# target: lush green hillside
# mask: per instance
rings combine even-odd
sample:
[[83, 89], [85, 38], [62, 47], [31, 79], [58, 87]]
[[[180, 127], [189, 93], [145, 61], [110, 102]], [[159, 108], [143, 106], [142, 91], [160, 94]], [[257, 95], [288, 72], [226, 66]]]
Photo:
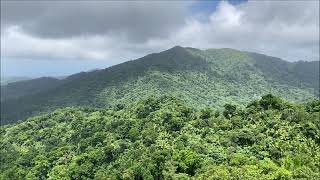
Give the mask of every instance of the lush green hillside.
[[227, 103], [221, 111], [208, 108], [198, 110], [182, 101], [172, 97], [151, 98], [137, 103], [123, 105], [119, 104], [111, 109], [77, 108], [67, 108], [58, 110], [52, 113], [30, 118], [23, 122], [1, 127], [1, 154], [0, 179], [92, 179], [320, 179], [320, 101], [314, 101], [303, 105], [288, 103], [271, 95], [267, 95], [260, 100], [251, 102], [245, 109]]
[[148, 55], [139, 59], [114, 66], [106, 69], [76, 74], [61, 81], [58, 87], [44, 90], [34, 94], [1, 102], [1, 115], [2, 123], [8, 123], [23, 119], [38, 112], [51, 111], [57, 108], [71, 106], [83, 106], [106, 107], [115, 104], [133, 102], [141, 98], [145, 98], [151, 95], [171, 95], [186, 100], [195, 107], [213, 106], [221, 107], [226, 103], [231, 103], [243, 105], [253, 99], [260, 98], [263, 94], [272, 93], [291, 101], [301, 102], [319, 97], [319, 62], [304, 62], [290, 63], [277, 58], [254, 53], [244, 52], [231, 49], [217, 49], [201, 50], [190, 48], [183, 48], [178, 46], [166, 51]]

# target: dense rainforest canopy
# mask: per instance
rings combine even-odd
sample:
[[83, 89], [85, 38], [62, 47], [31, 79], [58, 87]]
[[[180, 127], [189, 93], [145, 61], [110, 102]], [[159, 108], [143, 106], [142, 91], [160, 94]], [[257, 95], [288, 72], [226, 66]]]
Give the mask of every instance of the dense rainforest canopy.
[[275, 179], [320, 179], [320, 101], [312, 101], [303, 104], [291, 103], [269, 94], [242, 107], [231, 104], [225, 104], [223, 109], [219, 110], [210, 108], [196, 108], [187, 102], [168, 96], [156, 98], [151, 97], [131, 104], [118, 104], [108, 109], [84, 108], [68, 108], [60, 109], [48, 114], [44, 114], [29, 118], [25, 121], [1, 127], [1, 156], [0, 179], [138, 179]]

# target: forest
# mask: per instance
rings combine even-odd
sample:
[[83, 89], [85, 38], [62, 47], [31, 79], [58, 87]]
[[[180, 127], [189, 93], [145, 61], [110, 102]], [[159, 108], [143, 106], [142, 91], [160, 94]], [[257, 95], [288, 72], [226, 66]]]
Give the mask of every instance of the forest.
[[150, 0], [75, 0], [0, 0], [1, 39], [0, 52], [0, 180], [320, 180], [320, 49], [319, 30], [320, 0]]
[[10, 124], [44, 112], [51, 112], [58, 108], [69, 107], [84, 107], [107, 108], [120, 103], [127, 104], [133, 103], [141, 99], [145, 99], [152, 95], [166, 95], [173, 96], [186, 101], [193, 107], [204, 108], [208, 106], [222, 109], [224, 104], [229, 103], [240, 106], [244, 106], [253, 100], [257, 99], [266, 94], [271, 93], [287, 100], [299, 103], [319, 98], [319, 61], [308, 61], [289, 62], [279, 58], [255, 53], [226, 48], [201, 50], [187, 47], [176, 46], [170, 49], [157, 53], [150, 54], [140, 58], [103, 69], [87, 72], [83, 72], [71, 75], [63, 79], [58, 79], [46, 77], [12, 83], [1, 87], [1, 124]]
[[303, 103], [294, 103], [273, 95], [268, 94], [259, 99], [253, 100], [245, 106], [240, 106], [226, 103], [221, 109], [211, 107], [197, 108], [188, 102], [172, 96], [151, 97], [131, 103], [120, 103], [108, 108], [78, 107], [61, 108], [50, 113], [43, 113], [20, 122], [3, 126], [0, 130], [1, 138], [1, 156], [0, 179], [65, 179], [134, 179], [138, 180], [159, 179], [290, 179], [320, 179], [320, 100], [315, 100]]

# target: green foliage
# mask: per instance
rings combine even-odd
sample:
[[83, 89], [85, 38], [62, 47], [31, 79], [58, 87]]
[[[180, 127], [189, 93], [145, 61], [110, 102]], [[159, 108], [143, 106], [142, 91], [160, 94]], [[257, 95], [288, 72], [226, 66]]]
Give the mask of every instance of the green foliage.
[[223, 113], [224, 117], [228, 118], [229, 119], [235, 115], [236, 115], [237, 111], [236, 113], [236, 109], [237, 107], [235, 105], [227, 104], [224, 105], [224, 109]]
[[[262, 95], [270, 93], [295, 102], [304, 102], [319, 97], [319, 62], [302, 62], [292, 63], [273, 57], [230, 49], [217, 49], [201, 50], [189, 48], [176, 47], [159, 53], [151, 54], [136, 60], [127, 62], [102, 70], [78, 73], [61, 80], [46, 78], [31, 80], [24, 82], [19, 82], [6, 86], [1, 87], [1, 120], [2, 124], [9, 124], [43, 112], [50, 112], [63, 107], [91, 107], [104, 108], [112, 106], [121, 111], [124, 104], [129, 104], [153, 95], [168, 95], [178, 97], [186, 101], [198, 109], [203, 109], [207, 106], [214, 106], [219, 111], [223, 110], [223, 105], [230, 104], [241, 106], [245, 105], [254, 99], [259, 99]], [[141, 109], [140, 116], [144, 116], [148, 113], [148, 109]], [[270, 104], [270, 108], [275, 108], [276, 104]], [[265, 103], [271, 103], [267, 98]]]
[[282, 104], [281, 99], [270, 94], [267, 95], [262, 97], [262, 98], [259, 103], [261, 107], [265, 110], [270, 109], [274, 109], [281, 110], [282, 108], [283, 102]]
[[320, 101], [314, 101], [304, 104], [289, 103], [269, 94], [259, 100], [255, 100], [245, 108], [238, 106], [227, 104], [220, 115], [219, 111], [207, 107], [200, 110], [192, 105], [171, 96], [153, 97], [130, 104], [119, 104], [112, 108], [97, 109], [93, 108], [66, 108], [57, 110], [52, 113], [36, 116], [19, 123], [1, 127], [0, 152], [1, 157], [0, 179], [105, 179], [271, 179], [320, 179], [320, 132], [319, 107]]

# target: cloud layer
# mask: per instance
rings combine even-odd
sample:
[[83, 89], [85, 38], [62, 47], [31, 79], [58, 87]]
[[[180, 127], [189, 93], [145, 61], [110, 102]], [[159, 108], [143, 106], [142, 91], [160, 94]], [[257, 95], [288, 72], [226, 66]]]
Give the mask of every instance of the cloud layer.
[[108, 61], [113, 64], [140, 57], [149, 53], [161, 51], [177, 45], [194, 47], [203, 49], [210, 48], [221, 48], [225, 47], [258, 52], [280, 57], [290, 61], [303, 60], [319, 60], [319, 1], [294, 1], [290, 2], [280, 1], [261, 2], [255, 1], [245, 2], [235, 6], [225, 1], [220, 2], [211, 14], [190, 14], [190, 8], [195, 2], [167, 2], [169, 1], [144, 3], [136, 2], [110, 2], [106, 1], [73, 3], [74, 2], [41, 2], [1, 1], [1, 59], [11, 60], [9, 58], [39, 60], [43, 59], [57, 60], [99, 60]]

